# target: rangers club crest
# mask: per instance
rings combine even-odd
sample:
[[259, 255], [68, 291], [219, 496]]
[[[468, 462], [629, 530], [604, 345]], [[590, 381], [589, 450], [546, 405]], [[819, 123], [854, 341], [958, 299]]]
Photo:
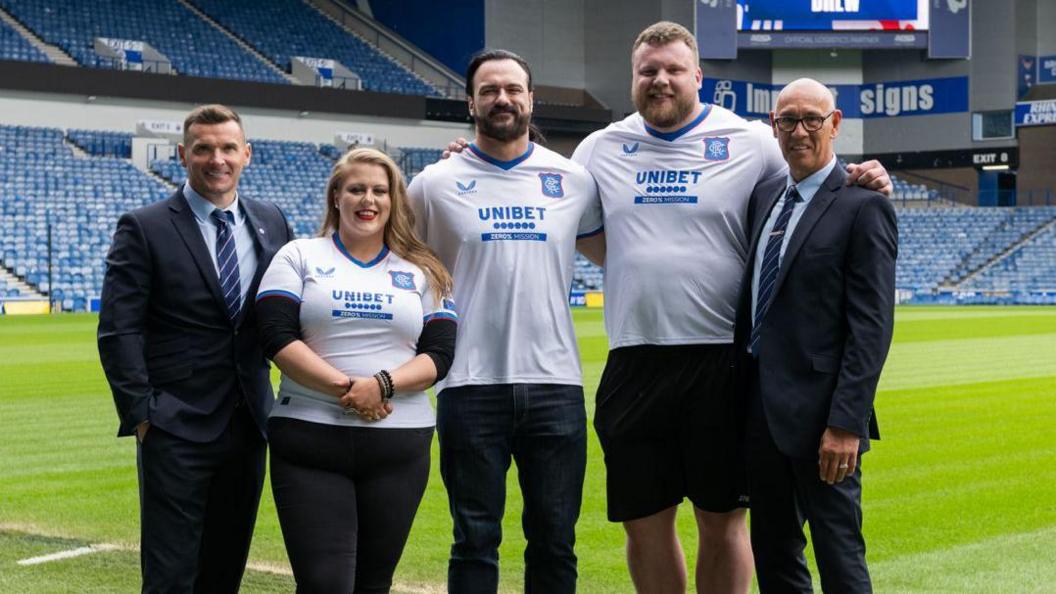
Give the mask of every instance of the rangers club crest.
[[702, 140], [705, 147], [704, 154], [705, 161], [724, 161], [729, 159], [729, 143], [730, 139], [727, 137], [707, 137]]
[[563, 175], [556, 173], [539, 173], [542, 193], [546, 196], [552, 198], [561, 198], [564, 196], [563, 183]]
[[400, 271], [390, 271], [389, 273], [392, 279], [392, 284], [395, 288], [407, 290], [416, 290], [413, 273]]

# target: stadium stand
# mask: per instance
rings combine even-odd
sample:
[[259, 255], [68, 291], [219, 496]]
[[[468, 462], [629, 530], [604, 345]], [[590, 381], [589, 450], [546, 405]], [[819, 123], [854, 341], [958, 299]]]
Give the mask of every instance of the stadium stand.
[[896, 280], [896, 288], [912, 291], [931, 291], [942, 285], [952, 286], [1022, 240], [1026, 234], [1056, 219], [1056, 207], [998, 208], [961, 208], [898, 208], [898, 215], [900, 244]]
[[960, 281], [1001, 253], [1022, 240], [1029, 234], [1050, 221], [1056, 216], [1056, 209], [1042, 207], [1005, 209], [1006, 215], [997, 228], [993, 229], [956, 270], [951, 275], [954, 282]]
[[67, 139], [72, 143], [89, 154], [95, 156], [109, 156], [127, 159], [131, 157], [132, 145], [132, 134], [108, 131], [84, 130], [71, 129], [67, 131]]
[[983, 240], [989, 232], [1000, 224], [1001, 213], [996, 211], [962, 208], [936, 208], [932, 209], [898, 208], [899, 237], [899, 252], [896, 273], [896, 288], [917, 291], [934, 289], [948, 277]]
[[427, 166], [439, 160], [443, 151], [439, 149], [408, 147], [400, 147], [399, 154], [396, 158], [397, 163], [403, 171], [405, 177], [408, 181]]
[[923, 184], [912, 184], [900, 178], [895, 175], [891, 175], [893, 187], [892, 198], [899, 202], [932, 201], [939, 198], [939, 191], [929, 188]]
[[[1013, 250], [1005, 257], [1000, 259], [963, 284], [962, 289], [980, 291], [1056, 291], [1056, 223], [1050, 223], [1042, 231]], [[1056, 217], [1056, 212], [1050, 207], [1050, 221]]]
[[[111, 67], [110, 62], [97, 55], [94, 49], [94, 38], [101, 37], [147, 42], [171, 60], [173, 68], [180, 74], [205, 77], [287, 84], [287, 81], [216, 28], [206, 22], [175, 0], [167, 0], [146, 4], [132, 0], [99, 0], [89, 3], [40, 0], [0, 0], [0, 6], [46, 42], [60, 47], [82, 66], [105, 68]], [[268, 4], [263, 2], [253, 8]]]
[[[109, 131], [0, 126], [0, 256], [4, 267], [35, 290], [48, 292], [67, 309], [83, 309], [101, 290], [104, 259], [116, 220], [122, 212], [167, 197], [172, 189], [129, 163], [132, 134]], [[1009, 208], [948, 207], [927, 189], [897, 181], [896, 199], [904, 191], [917, 206], [898, 207], [900, 245], [896, 284], [899, 290], [927, 297], [941, 290], [1023, 292], [1027, 301], [1029, 291], [1056, 291], [1056, 206]], [[252, 165], [243, 174], [240, 190], [249, 196], [278, 204], [284, 211], [298, 237], [315, 235], [321, 220], [325, 182], [340, 151], [335, 145], [255, 139]], [[438, 149], [406, 147], [392, 151], [408, 179], [441, 156]], [[572, 290], [595, 291], [603, 289], [603, 271], [577, 254]], [[153, 161], [151, 171], [174, 185], [182, 184], [186, 173], [176, 160]], [[54, 288], [47, 281], [48, 252], [45, 239], [49, 220], [52, 225], [54, 251], [52, 259]], [[0, 295], [11, 296], [20, 290], [4, 282], [0, 287]], [[86, 156], [77, 157], [69, 144], [82, 148]]]
[[48, 63], [50, 61], [45, 54], [31, 44], [5, 22], [0, 21], [0, 59], [34, 62], [39, 62]]
[[[103, 261], [117, 217], [126, 210], [164, 198], [170, 192], [163, 184], [137, 170], [127, 160], [104, 157], [77, 158], [65, 143], [62, 129], [0, 126], [0, 247], [3, 265], [34, 288], [50, 293], [68, 309], [84, 309], [89, 298], [98, 294], [102, 284]], [[48, 261], [47, 228], [50, 221], [52, 228], [53, 251], [52, 260], [54, 288], [48, 285]]]
[[440, 92], [417, 77], [364, 41], [338, 25], [309, 5], [299, 0], [270, 0], [266, 2], [251, 0], [191, 0], [194, 5], [289, 72], [293, 56], [334, 59], [362, 78], [364, 90], [416, 95], [439, 96]]

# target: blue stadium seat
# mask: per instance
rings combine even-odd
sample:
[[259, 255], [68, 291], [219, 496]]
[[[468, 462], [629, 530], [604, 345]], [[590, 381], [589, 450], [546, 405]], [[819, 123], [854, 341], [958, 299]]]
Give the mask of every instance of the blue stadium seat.
[[190, 0], [200, 9], [285, 69], [290, 72], [292, 56], [334, 59], [362, 78], [364, 89], [392, 93], [433, 96], [440, 96], [439, 91], [363, 40], [338, 25], [309, 4], [298, 0], [270, 0], [266, 3], [255, 0]]
[[67, 139], [80, 148], [91, 155], [98, 156], [110, 156], [124, 158], [131, 158], [132, 144], [132, 134], [109, 131], [87, 130], [72, 129], [67, 131]]
[[51, 62], [46, 55], [31, 44], [5, 22], [0, 21], [0, 59], [45, 63]]
[[3, 265], [40, 291], [47, 291], [48, 247], [46, 239], [49, 221], [52, 228], [52, 258], [54, 290], [68, 296], [71, 291], [80, 290], [97, 296], [102, 284], [103, 263], [115, 222], [121, 213], [167, 196], [169, 191], [163, 184], [137, 170], [127, 160], [110, 157], [76, 158], [64, 141], [63, 131], [57, 129], [14, 126], [0, 126], [0, 236], [2, 244]]
[[91, 2], [56, 2], [52, 0], [0, 0], [0, 6], [48, 43], [59, 46], [83, 66], [107, 68], [111, 65], [94, 52], [94, 38], [101, 37], [145, 41], [171, 60], [173, 68], [180, 74], [195, 76], [287, 84], [286, 80], [223, 33], [178, 2], [172, 0], [144, 3], [133, 0], [98, 0]]

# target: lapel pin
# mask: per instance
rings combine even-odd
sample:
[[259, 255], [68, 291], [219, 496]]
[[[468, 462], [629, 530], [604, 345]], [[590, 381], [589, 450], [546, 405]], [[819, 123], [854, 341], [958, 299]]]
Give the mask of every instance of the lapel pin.
[[258, 232], [261, 234], [265, 234], [265, 232], [264, 228], [258, 228]]

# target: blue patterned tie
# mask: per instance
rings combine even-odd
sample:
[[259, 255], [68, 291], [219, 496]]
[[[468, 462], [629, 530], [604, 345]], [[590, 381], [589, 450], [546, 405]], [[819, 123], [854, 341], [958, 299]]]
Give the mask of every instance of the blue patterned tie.
[[234, 213], [215, 208], [211, 214], [217, 226], [216, 252], [220, 283], [228, 313], [229, 320], [233, 321], [239, 313], [241, 306], [241, 298], [240, 275], [236, 247], [232, 230], [234, 222]]
[[761, 329], [761, 324], [772, 299], [776, 281], [780, 267], [780, 252], [793, 211], [795, 204], [801, 202], [802, 198], [795, 187], [791, 186], [788, 191], [781, 210], [770, 233], [764, 254], [758, 283], [756, 311], [753, 322], [749, 346], [749, 350], [753, 356], [758, 357], [758, 345]]

